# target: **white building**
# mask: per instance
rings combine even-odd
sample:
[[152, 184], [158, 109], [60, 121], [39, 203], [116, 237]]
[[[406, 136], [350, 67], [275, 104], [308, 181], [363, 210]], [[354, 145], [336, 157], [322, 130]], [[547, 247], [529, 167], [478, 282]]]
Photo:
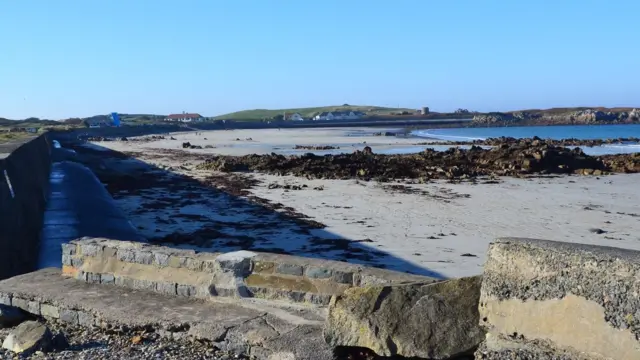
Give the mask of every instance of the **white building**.
[[167, 116], [163, 121], [178, 122], [188, 123], [191, 122], [201, 122], [205, 119], [199, 114], [195, 113], [187, 113], [183, 112], [182, 114], [172, 114]]
[[298, 113], [295, 113], [291, 114], [285, 114], [284, 118], [285, 120], [294, 121], [304, 121], [304, 118]]
[[362, 112], [358, 111], [334, 111], [330, 112], [323, 112], [317, 115], [312, 119], [316, 120], [355, 120], [360, 119], [366, 115]]

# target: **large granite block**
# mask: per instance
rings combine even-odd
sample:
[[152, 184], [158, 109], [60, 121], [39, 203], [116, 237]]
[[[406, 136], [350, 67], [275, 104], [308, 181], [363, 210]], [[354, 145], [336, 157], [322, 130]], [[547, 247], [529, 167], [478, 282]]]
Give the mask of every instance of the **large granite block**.
[[324, 332], [325, 340], [333, 346], [348, 346], [369, 348], [381, 356], [399, 356], [429, 359], [450, 359], [472, 353], [484, 338], [484, 330], [479, 326], [478, 305], [482, 277], [477, 276], [434, 283], [381, 286], [373, 286], [349, 289], [343, 294], [332, 299]]

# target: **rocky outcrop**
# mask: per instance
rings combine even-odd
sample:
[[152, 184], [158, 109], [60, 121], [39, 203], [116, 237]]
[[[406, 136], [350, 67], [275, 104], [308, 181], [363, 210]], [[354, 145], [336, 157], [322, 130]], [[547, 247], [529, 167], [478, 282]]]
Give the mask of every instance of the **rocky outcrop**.
[[413, 179], [423, 182], [432, 179], [465, 180], [486, 176], [512, 176], [519, 177], [534, 174], [569, 174], [602, 175], [608, 172], [634, 172], [640, 170], [640, 157], [626, 154], [597, 157], [588, 156], [579, 148], [571, 149], [538, 139], [525, 139], [514, 141], [496, 142], [491, 150], [475, 146], [468, 150], [455, 148], [444, 151], [429, 149], [417, 154], [403, 155], [385, 155], [373, 154], [370, 147], [352, 154], [319, 156], [312, 154], [300, 156], [267, 155], [227, 156], [213, 156], [197, 167], [201, 169], [229, 172], [256, 171], [280, 175], [292, 175], [313, 178], [343, 179], [356, 178], [367, 180], [372, 179], [383, 181], [395, 179]]
[[534, 112], [522, 112], [504, 113], [498, 112], [483, 114], [478, 114], [473, 117], [472, 126], [507, 126], [530, 125], [577, 125], [600, 124], [615, 124], [628, 123], [640, 121], [640, 113], [636, 108], [630, 112], [620, 111], [604, 111], [593, 109], [583, 109], [581, 110], [573, 110], [562, 111], [554, 110]]
[[478, 303], [481, 280], [480, 276], [452, 280], [429, 284], [414, 284], [390, 286], [376, 286], [350, 289], [343, 294], [332, 299], [324, 333], [325, 340], [332, 346], [348, 346], [369, 348], [381, 356], [393, 356], [416, 357], [430, 359], [450, 359], [469, 353], [484, 339], [484, 332], [479, 326]]

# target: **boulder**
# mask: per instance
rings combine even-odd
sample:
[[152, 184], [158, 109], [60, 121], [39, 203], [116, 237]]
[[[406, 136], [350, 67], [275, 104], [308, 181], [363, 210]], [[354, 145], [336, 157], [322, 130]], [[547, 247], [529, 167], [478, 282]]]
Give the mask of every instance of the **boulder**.
[[349, 289], [343, 295], [332, 298], [324, 331], [324, 338], [332, 347], [345, 346], [369, 348], [381, 356], [394, 356], [415, 357], [431, 359], [447, 359], [472, 352], [484, 338], [485, 333], [479, 325], [478, 305], [482, 278], [477, 276], [427, 284], [419, 283], [385, 286], [375, 286]]
[[53, 342], [53, 337], [51, 331], [42, 323], [35, 321], [27, 321], [17, 326], [7, 337], [3, 342], [2, 347], [15, 353], [25, 353], [29, 354], [36, 351], [41, 351], [45, 352], [51, 350]]
[[14, 307], [3, 305], [0, 304], [0, 329], [3, 328], [12, 327], [20, 323], [26, 319], [26, 315], [19, 309]]

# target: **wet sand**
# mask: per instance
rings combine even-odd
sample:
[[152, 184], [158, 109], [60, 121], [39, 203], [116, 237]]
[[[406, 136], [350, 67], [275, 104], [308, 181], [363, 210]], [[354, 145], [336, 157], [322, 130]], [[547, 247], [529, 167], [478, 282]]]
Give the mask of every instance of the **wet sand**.
[[[502, 178], [499, 183], [487, 182], [452, 184], [442, 181], [413, 185], [342, 180], [308, 180], [303, 178], [252, 173], [242, 177], [257, 180], [242, 197], [213, 193], [203, 185], [173, 186], [120, 192], [115, 200], [145, 236], [155, 238], [175, 233], [189, 234], [202, 228], [215, 229], [214, 241], [206, 241], [213, 231], [201, 232], [197, 244], [184, 245], [211, 251], [224, 251], [241, 247], [342, 260], [416, 273], [453, 277], [477, 274], [481, 272], [489, 242], [498, 237], [517, 236], [620, 247], [640, 250], [640, 194], [637, 190], [640, 174], [595, 177], [569, 176], [524, 179]], [[336, 144], [344, 146], [365, 141], [371, 146], [412, 146], [417, 140], [375, 136], [342, 136], [343, 130], [317, 130], [246, 130], [172, 134], [175, 139], [144, 142], [101, 142], [96, 145], [134, 154], [135, 158], [168, 170], [156, 170], [155, 177], [184, 175], [192, 179], [208, 180], [209, 186], [220, 186], [233, 175], [195, 169], [209, 154], [244, 155], [269, 150], [269, 146], [319, 145]], [[274, 217], [275, 211], [307, 216], [309, 221], [327, 225], [323, 230]], [[257, 210], [242, 200], [248, 197], [275, 205], [275, 210]], [[184, 140], [201, 146], [214, 145], [214, 149], [190, 149], [183, 154], [181, 144]], [[150, 149], [181, 149], [179, 157], [171, 151]], [[120, 159], [119, 166], [126, 172], [125, 161]], [[212, 174], [219, 181], [211, 181]]]

